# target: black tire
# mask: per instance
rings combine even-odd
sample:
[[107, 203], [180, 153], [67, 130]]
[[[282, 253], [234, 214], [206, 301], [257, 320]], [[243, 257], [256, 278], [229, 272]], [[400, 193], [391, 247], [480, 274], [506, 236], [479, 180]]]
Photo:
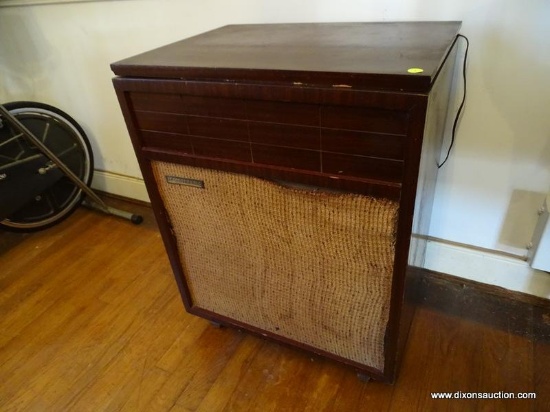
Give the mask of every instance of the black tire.
[[[80, 125], [66, 113], [50, 105], [34, 102], [22, 101], [4, 104], [4, 107], [38, 138], [70, 169], [87, 185], [91, 184], [94, 166], [92, 149], [89, 140]], [[70, 216], [83, 200], [83, 192], [68, 177], [64, 176], [54, 185], [19, 210], [0, 222], [0, 228], [10, 231], [23, 232], [31, 232], [41, 230], [53, 226]], [[16, 146], [17, 150], [22, 150], [27, 154], [39, 153], [39, 149], [29, 143], [25, 138], [21, 137], [3, 149], [2, 158], [4, 162], [9, 161], [10, 147]], [[3, 126], [0, 130], [0, 143], [11, 137], [16, 135], [4, 118]]]

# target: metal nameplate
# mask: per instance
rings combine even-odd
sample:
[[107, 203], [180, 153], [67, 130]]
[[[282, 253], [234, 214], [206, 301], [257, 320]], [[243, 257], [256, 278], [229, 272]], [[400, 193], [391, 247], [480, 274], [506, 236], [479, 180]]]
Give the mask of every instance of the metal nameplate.
[[171, 184], [174, 184], [194, 187], [199, 188], [205, 188], [204, 181], [200, 180], [182, 177], [176, 176], [170, 176], [168, 175], [164, 177], [166, 177], [166, 181]]

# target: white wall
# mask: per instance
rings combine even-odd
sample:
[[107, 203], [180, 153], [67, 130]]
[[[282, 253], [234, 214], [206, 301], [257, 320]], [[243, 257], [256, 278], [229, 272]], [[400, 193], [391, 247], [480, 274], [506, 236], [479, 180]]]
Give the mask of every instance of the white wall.
[[152, 48], [230, 23], [421, 20], [463, 20], [462, 32], [471, 39], [467, 105], [452, 156], [440, 173], [431, 230], [432, 236], [454, 242], [522, 255], [533, 231], [537, 209], [550, 185], [550, 3], [546, 0], [462, 0], [397, 0], [391, 1], [363, 0], [235, 0], [230, 2], [219, 0], [113, 0], [113, 1], [8, 7], [0, 7], [0, 101], [35, 100], [52, 104], [66, 110], [81, 123], [92, 139], [97, 168], [107, 173], [100, 173], [96, 184], [130, 196], [143, 197], [141, 181], [123, 176], [140, 177], [139, 172], [111, 84], [110, 63]]

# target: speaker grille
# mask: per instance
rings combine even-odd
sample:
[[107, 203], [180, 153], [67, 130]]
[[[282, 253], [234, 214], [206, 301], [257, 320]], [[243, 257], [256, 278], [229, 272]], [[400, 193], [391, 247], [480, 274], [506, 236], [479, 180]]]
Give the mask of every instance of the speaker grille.
[[[381, 370], [384, 365], [384, 337], [389, 315], [398, 202], [352, 194], [332, 193], [293, 189], [254, 177], [175, 164], [153, 161], [152, 166], [158, 186], [177, 239], [178, 251], [192, 299], [193, 305], [300, 342], [350, 360]], [[205, 185], [185, 185], [187, 181], [203, 181]]]

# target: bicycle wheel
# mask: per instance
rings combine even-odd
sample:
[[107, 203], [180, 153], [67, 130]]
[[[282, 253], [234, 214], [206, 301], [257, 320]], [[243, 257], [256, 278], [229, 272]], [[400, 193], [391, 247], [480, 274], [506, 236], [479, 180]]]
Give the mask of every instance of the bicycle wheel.
[[[15, 117], [33, 134], [39, 139], [83, 182], [90, 186], [93, 173], [93, 155], [89, 141], [85, 133], [75, 120], [62, 111], [52, 106], [40, 103], [23, 101], [8, 103], [3, 106]], [[69, 216], [80, 204], [83, 198], [82, 190], [75, 185], [68, 177], [64, 176], [58, 181], [16, 212], [0, 222], [0, 227], [7, 230], [25, 232], [41, 230], [56, 224]], [[0, 165], [30, 155], [39, 153], [39, 149], [31, 144], [25, 137], [14, 138], [17, 134], [5, 119], [0, 126]]]

